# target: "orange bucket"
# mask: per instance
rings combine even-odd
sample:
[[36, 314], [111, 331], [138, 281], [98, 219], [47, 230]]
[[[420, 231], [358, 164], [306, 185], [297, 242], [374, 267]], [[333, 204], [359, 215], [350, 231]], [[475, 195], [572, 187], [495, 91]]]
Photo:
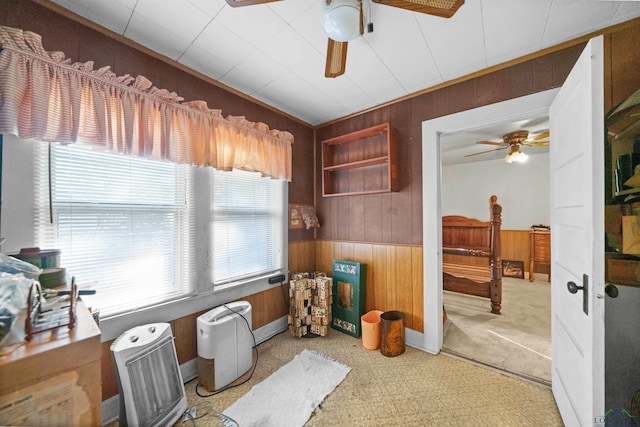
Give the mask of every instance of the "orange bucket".
[[379, 348], [380, 344], [380, 317], [383, 311], [377, 310], [372, 310], [361, 316], [362, 332], [362, 341], [365, 348], [369, 350], [375, 350]]

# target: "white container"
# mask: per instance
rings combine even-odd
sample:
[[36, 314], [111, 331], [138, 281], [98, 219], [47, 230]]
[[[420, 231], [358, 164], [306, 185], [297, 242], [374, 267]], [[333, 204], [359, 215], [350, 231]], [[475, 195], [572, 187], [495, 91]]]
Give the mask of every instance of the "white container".
[[198, 355], [197, 366], [199, 383], [205, 387], [210, 392], [221, 389], [242, 375], [250, 369], [253, 363], [252, 350], [254, 344], [251, 326], [252, 322], [250, 302], [238, 301], [219, 306], [203, 314], [197, 318], [197, 349]]

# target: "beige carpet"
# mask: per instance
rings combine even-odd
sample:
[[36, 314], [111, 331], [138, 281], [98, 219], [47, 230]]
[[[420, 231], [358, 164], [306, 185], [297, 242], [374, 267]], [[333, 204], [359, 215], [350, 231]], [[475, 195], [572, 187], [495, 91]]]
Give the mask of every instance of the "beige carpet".
[[540, 380], [546, 384], [551, 384], [551, 312], [550, 283], [542, 280], [529, 281], [520, 279], [503, 278], [503, 298], [501, 316], [490, 313], [490, 303], [488, 299], [444, 291], [443, 299], [448, 319], [444, 327], [443, 350], [503, 369]]
[[[320, 352], [353, 368], [345, 379], [323, 402], [307, 422], [306, 426], [484, 426], [506, 425], [513, 426], [547, 426], [562, 425], [551, 391], [548, 387], [517, 378], [444, 355], [435, 356], [407, 346], [404, 354], [391, 358], [383, 356], [379, 351], [364, 349], [360, 340], [331, 329], [326, 337], [310, 338], [295, 338], [284, 332], [258, 346], [259, 361], [252, 379], [243, 385], [209, 398], [201, 398], [195, 394], [196, 379], [186, 384], [189, 406], [197, 405], [195, 426], [223, 426], [222, 422], [213, 414], [213, 410], [222, 412], [240, 397], [306, 348]], [[175, 425], [186, 425], [179, 421]], [[202, 394], [207, 391], [200, 387]]]

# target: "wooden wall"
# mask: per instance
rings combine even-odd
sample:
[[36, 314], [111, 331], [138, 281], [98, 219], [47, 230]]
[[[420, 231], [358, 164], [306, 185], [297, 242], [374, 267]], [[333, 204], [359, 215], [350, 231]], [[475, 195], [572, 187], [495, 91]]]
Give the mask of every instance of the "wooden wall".
[[316, 269], [331, 275], [333, 259], [350, 260], [367, 264], [366, 291], [366, 311], [375, 309], [384, 311], [395, 310], [402, 311], [405, 315], [405, 326], [414, 330], [422, 332], [424, 323], [423, 312], [422, 247], [406, 245], [387, 245], [338, 241], [330, 241], [318, 240], [316, 244]]
[[[248, 98], [120, 37], [73, 16], [59, 13], [59, 7], [43, 0], [33, 1], [0, 0], [0, 24], [32, 31], [42, 35], [45, 49], [63, 51], [73, 61], [95, 61], [95, 69], [108, 64], [117, 75], [145, 75], [157, 87], [173, 91], [188, 100], [205, 100], [211, 108], [221, 108], [224, 115], [244, 115], [248, 120], [266, 122], [270, 127], [293, 132], [295, 139], [293, 150], [293, 179], [289, 188], [289, 202], [294, 203], [316, 204], [321, 224], [318, 230], [293, 230], [289, 232], [289, 271], [330, 271], [332, 259], [349, 259], [369, 264], [368, 276], [367, 309], [400, 310], [406, 313], [406, 326], [422, 332], [422, 247], [438, 243], [422, 241], [422, 204], [421, 121], [561, 86], [584, 45], [582, 40], [557, 51], [513, 63], [471, 76], [441, 87], [320, 127], [315, 131], [308, 125]], [[319, 141], [387, 121], [397, 129], [400, 191], [388, 194], [320, 198]], [[605, 112], [639, 88], [640, 50], [635, 48], [640, 40], [640, 20], [606, 37], [606, 75]], [[253, 306], [253, 327], [258, 328], [286, 314], [287, 310], [281, 289], [277, 287], [246, 298]], [[183, 363], [196, 357], [195, 320], [200, 312], [178, 319], [169, 319], [175, 332], [179, 361]], [[117, 394], [109, 349], [110, 341], [102, 344], [103, 400]], [[521, 236], [516, 233], [503, 236], [503, 257], [518, 257], [523, 253]]]
[[[221, 108], [224, 115], [245, 116], [248, 120], [265, 122], [272, 128], [289, 131], [295, 136], [292, 152], [293, 168], [293, 179], [289, 186], [289, 201], [296, 203], [313, 204], [313, 193], [312, 189], [314, 160], [313, 155], [314, 133], [310, 126], [267, 106], [263, 105], [212, 80], [208, 79], [117, 35], [96, 26], [68, 13], [59, 13], [60, 7], [46, 1], [0, 0], [0, 24], [41, 34], [45, 49], [61, 51], [74, 62], [95, 61], [95, 70], [108, 64], [116, 75], [144, 75], [156, 86], [176, 93], [187, 100], [204, 100], [212, 108]], [[254, 330], [287, 314], [288, 310], [280, 287], [274, 287], [266, 291], [243, 298], [252, 304], [252, 321]], [[315, 247], [313, 230], [297, 230], [289, 233], [291, 259], [289, 266], [291, 271], [313, 271], [315, 267]], [[179, 362], [184, 363], [197, 357], [196, 330], [196, 318], [204, 312], [198, 312], [179, 319], [165, 319], [172, 324]], [[118, 393], [111, 360], [110, 347], [112, 341], [102, 342], [102, 399], [106, 399]]]
[[[370, 293], [367, 297], [367, 310], [374, 308], [386, 309], [391, 308], [405, 311], [411, 319], [407, 326], [418, 331], [422, 331], [422, 271], [415, 254], [426, 245], [436, 245], [440, 243], [422, 241], [422, 137], [421, 126], [423, 121], [527, 95], [561, 86], [584, 47], [585, 40], [576, 40], [546, 54], [534, 56], [483, 72], [433, 90], [319, 127], [316, 132], [316, 204], [322, 227], [317, 230], [316, 269], [328, 270], [333, 257], [368, 263], [373, 274], [368, 279]], [[321, 145], [319, 141], [379, 124], [388, 121], [397, 129], [398, 167], [401, 191], [381, 194], [321, 198]], [[640, 51], [634, 47], [640, 40], [640, 19], [607, 31], [605, 37], [605, 112], [640, 88]], [[502, 259], [523, 261], [528, 272], [529, 249], [528, 230], [502, 230]], [[535, 271], [546, 274], [545, 266]]]

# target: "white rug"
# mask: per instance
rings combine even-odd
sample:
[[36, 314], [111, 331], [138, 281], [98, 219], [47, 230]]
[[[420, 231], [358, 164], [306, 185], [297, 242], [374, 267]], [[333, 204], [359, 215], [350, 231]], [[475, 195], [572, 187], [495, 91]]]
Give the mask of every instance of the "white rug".
[[343, 381], [351, 368], [314, 351], [305, 349], [292, 360], [255, 386], [246, 394], [224, 411], [224, 415], [236, 421], [240, 427], [289, 427], [300, 427], [304, 425], [313, 412], [333, 389]]

